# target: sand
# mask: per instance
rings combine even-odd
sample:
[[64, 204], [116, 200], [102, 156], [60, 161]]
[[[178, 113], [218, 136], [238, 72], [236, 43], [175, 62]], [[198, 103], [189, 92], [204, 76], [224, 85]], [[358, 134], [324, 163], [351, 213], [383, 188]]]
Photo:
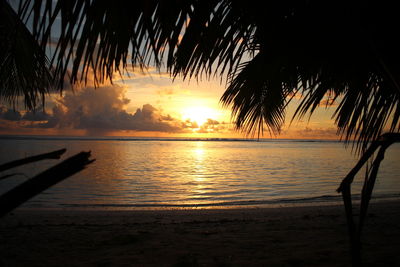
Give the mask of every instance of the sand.
[[[305, 207], [230, 209], [155, 210], [115, 211], [107, 210], [85, 211], [81, 210], [31, 211], [18, 209], [11, 214], [0, 219], [0, 266], [350, 266], [350, 259], [347, 232], [343, 206], [311, 206]], [[363, 259], [367, 266], [400, 266], [400, 202], [386, 202], [384, 203], [372, 203], [363, 236]]]

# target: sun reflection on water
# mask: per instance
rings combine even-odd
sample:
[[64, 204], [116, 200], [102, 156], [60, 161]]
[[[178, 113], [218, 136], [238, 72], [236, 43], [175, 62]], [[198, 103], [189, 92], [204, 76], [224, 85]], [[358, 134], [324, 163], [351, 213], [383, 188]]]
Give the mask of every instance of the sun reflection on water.
[[[15, 158], [22, 153], [38, 154], [48, 151], [55, 146], [66, 146], [71, 154], [84, 150], [91, 150], [97, 161], [90, 167], [59, 184], [27, 203], [33, 207], [64, 207], [71, 205], [86, 207], [92, 205], [121, 208], [128, 207], [146, 207], [170, 205], [204, 205], [216, 204], [227, 205], [234, 202], [247, 203], [277, 201], [281, 199], [307, 199], [322, 196], [323, 201], [334, 199], [339, 180], [346, 175], [347, 170], [354, 166], [356, 159], [340, 143], [322, 142], [295, 142], [291, 141], [261, 142], [167, 141], [108, 141], [90, 140], [86, 141], [66, 140], [59, 142], [52, 140], [17, 140], [15, 145], [6, 140], [0, 141], [3, 150], [13, 152]], [[400, 154], [400, 145], [391, 148], [382, 166], [381, 180], [377, 181], [376, 194], [398, 194], [399, 190], [398, 175], [399, 171], [397, 161]], [[355, 179], [354, 191], [361, 190], [362, 176]], [[11, 156], [6, 153], [0, 154], [4, 162]]]
[[206, 154], [206, 149], [204, 146], [204, 142], [198, 141], [195, 145], [192, 150], [193, 166], [192, 178], [195, 183], [195, 185], [192, 189], [192, 191], [194, 198], [202, 196], [207, 192], [207, 186], [208, 180], [206, 177], [206, 166], [207, 162], [205, 162]]
[[193, 151], [193, 155], [196, 160], [202, 161], [203, 159], [203, 158], [205, 151], [203, 142], [199, 141], [195, 143], [197, 144], [196, 145], [192, 151]]

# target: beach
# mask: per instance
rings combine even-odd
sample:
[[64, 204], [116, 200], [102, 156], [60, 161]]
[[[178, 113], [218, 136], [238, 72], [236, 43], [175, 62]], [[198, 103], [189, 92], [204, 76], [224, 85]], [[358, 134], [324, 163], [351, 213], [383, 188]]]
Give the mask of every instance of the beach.
[[0, 0], [0, 267], [53, 266], [71, 267], [158, 266], [184, 267], [189, 266], [400, 266], [400, 71], [399, 41], [395, 38], [399, 17], [394, 5], [335, 1], [297, 1], [269, 2], [221, 0], [211, 1], [58, 1]]
[[[0, 219], [0, 266], [350, 266], [350, 258], [346, 223], [343, 206], [323, 206], [312, 205], [304, 207], [242, 208], [228, 209], [176, 209], [148, 210], [27, 210], [19, 209]], [[400, 201], [388, 201], [376, 203], [372, 201], [363, 234], [363, 261], [368, 266], [395, 266], [400, 264]]]

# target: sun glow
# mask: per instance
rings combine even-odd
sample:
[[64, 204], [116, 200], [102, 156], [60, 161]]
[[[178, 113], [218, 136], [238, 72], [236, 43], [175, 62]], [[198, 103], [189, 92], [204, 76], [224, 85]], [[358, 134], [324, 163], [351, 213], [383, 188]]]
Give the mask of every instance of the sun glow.
[[204, 124], [209, 119], [213, 119], [215, 120], [218, 116], [218, 112], [211, 108], [205, 107], [190, 107], [183, 110], [183, 119], [188, 119], [193, 122], [195, 122], [200, 126]]

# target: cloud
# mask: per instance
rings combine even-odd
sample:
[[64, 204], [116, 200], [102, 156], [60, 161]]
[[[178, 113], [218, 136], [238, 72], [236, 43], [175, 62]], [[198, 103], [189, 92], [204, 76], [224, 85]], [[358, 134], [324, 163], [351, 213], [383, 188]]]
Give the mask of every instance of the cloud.
[[338, 106], [338, 105], [335, 101], [335, 99], [331, 98], [325, 98], [327, 99], [322, 99], [319, 104], [319, 106], [330, 107]]
[[223, 133], [232, 131], [232, 128], [230, 124], [224, 122], [220, 122], [216, 120], [211, 119], [207, 119], [207, 121], [203, 124], [200, 127], [196, 132], [199, 133]]
[[174, 89], [172, 88], [163, 88], [165, 89], [161, 89], [157, 91], [157, 94], [161, 96], [170, 96], [175, 94]]
[[297, 136], [303, 138], [322, 139], [337, 139], [337, 129], [333, 127], [328, 127], [326, 128], [322, 127], [318, 127], [312, 128], [307, 126], [307, 127], [302, 128], [295, 131], [296, 135]]
[[[142, 68], [137, 65], [133, 66], [128, 66], [122, 71], [121, 76], [116, 75], [114, 81], [116, 83], [131, 83], [140, 84], [144, 86], [151, 86], [155, 84], [161, 85], [167, 81], [171, 84], [173, 79], [168, 72], [158, 70], [154, 67], [148, 66], [146, 68]], [[121, 73], [116, 73], [119, 74]]]
[[18, 111], [5, 108], [7, 107], [1, 106], [0, 106], [0, 119], [11, 121], [19, 121], [21, 118], [21, 113]]
[[127, 105], [131, 102], [125, 95], [127, 90], [124, 86], [108, 84], [98, 88], [88, 87], [77, 90], [73, 93], [72, 91], [67, 91], [64, 96], [55, 99], [52, 110], [31, 112], [24, 112], [14, 111], [0, 105], [0, 119], [2, 122], [2, 130], [14, 130], [24, 132], [28, 129], [45, 132], [48, 131], [68, 132], [75, 131], [89, 135], [105, 135], [114, 134], [119, 131], [125, 131], [146, 132], [162, 132], [170, 134], [195, 133], [220, 133], [229, 131], [228, 124], [211, 119], [208, 119], [204, 124], [200, 125], [196, 121], [178, 119], [169, 114], [165, 114], [150, 104], [146, 104], [132, 112], [127, 112]]
[[[131, 114], [126, 111], [125, 106], [131, 101], [125, 97], [125, 88], [117, 85], [110, 85], [95, 89], [91, 87], [83, 89], [75, 94], [69, 93], [59, 100], [53, 109], [51, 115], [41, 114], [43, 118], [46, 116], [45, 122], [32, 125], [29, 127], [50, 128], [62, 128], [86, 130], [88, 134], [107, 134], [107, 132], [121, 130], [144, 131], [177, 132], [182, 131], [181, 122], [169, 115], [162, 115], [156, 108], [149, 104], [145, 104], [142, 108], [138, 108], [135, 113]], [[25, 117], [33, 119], [31, 113]]]
[[28, 121], [33, 122], [46, 121], [51, 117], [50, 115], [43, 111], [29, 111], [25, 113], [24, 114], [19, 111], [11, 109], [10, 109], [4, 106], [0, 106], [0, 119], [11, 121]]
[[5, 106], [0, 106], [0, 130], [2, 133], [13, 134], [17, 133], [18, 134], [29, 134], [29, 129], [37, 127], [38, 123], [42, 123], [48, 120], [49, 116], [41, 111], [39, 112], [29, 112], [25, 113], [8, 108]]
[[21, 119], [23, 120], [30, 121], [46, 121], [51, 117], [48, 114], [42, 111], [35, 112], [31, 111], [29, 111], [23, 115]]
[[287, 97], [289, 99], [293, 99], [300, 100], [304, 98], [303, 94], [300, 92], [292, 92], [288, 94]]
[[199, 126], [197, 122], [193, 121], [192, 121], [189, 119], [186, 120], [181, 122], [181, 128], [184, 129], [185, 129], [193, 131], [200, 128], [199, 127]]

